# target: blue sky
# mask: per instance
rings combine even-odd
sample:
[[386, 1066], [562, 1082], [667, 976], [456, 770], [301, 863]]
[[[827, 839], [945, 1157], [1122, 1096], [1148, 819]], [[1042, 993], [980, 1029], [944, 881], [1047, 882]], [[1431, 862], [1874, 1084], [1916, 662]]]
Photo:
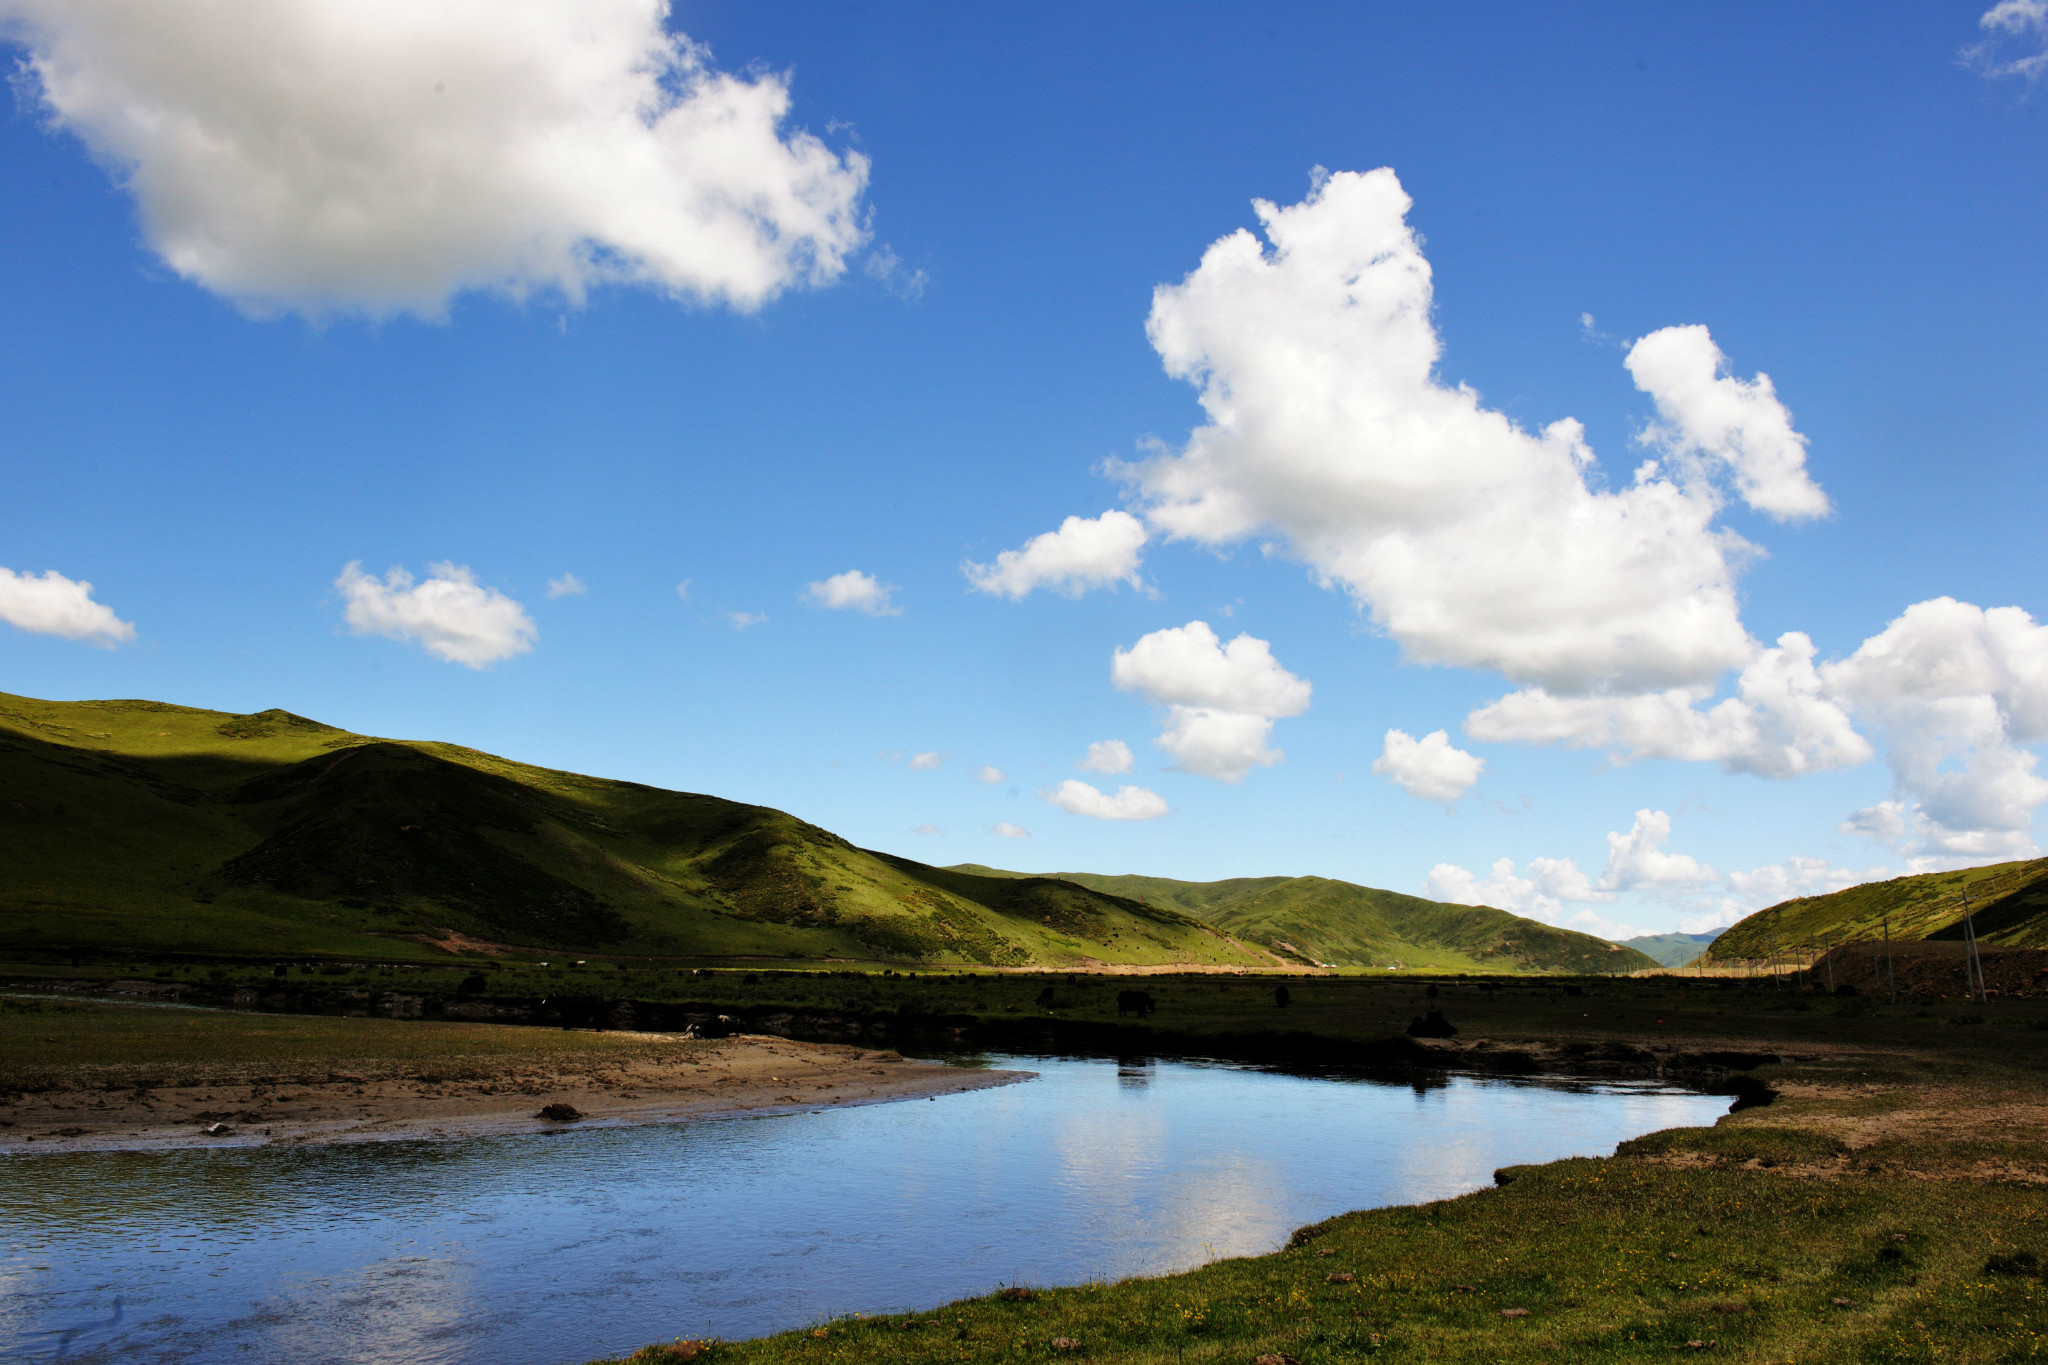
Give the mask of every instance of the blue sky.
[[0, 141], [0, 568], [0, 689], [53, 698], [143, 696], [237, 711], [279, 706], [367, 733], [451, 740], [529, 761], [775, 805], [870, 846], [934, 862], [1208, 877], [1304, 872], [1491, 904], [1611, 933], [1714, 924], [1786, 895], [1925, 868], [2037, 855], [2048, 680], [2039, 508], [2048, 502], [2047, 115], [2043, 5], [1724, 7], [947, 7], [540, 4], [512, 22], [490, 6], [382, 7], [294, 0], [256, 30], [217, 7], [0, 0], [21, 77]]

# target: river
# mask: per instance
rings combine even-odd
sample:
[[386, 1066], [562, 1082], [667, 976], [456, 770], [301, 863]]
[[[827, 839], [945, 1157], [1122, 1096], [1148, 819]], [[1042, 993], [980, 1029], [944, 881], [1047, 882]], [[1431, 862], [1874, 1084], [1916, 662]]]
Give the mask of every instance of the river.
[[1424, 1086], [1200, 1062], [990, 1056], [987, 1064], [1038, 1072], [1034, 1081], [937, 1099], [763, 1118], [433, 1142], [16, 1157], [0, 1162], [0, 1359], [80, 1362], [249, 1362], [253, 1365], [558, 1365], [678, 1337], [751, 1336], [847, 1314], [915, 1310], [1012, 1283], [1050, 1285], [1164, 1272], [1278, 1247], [1294, 1228], [1350, 1209], [1447, 1197], [1489, 1184], [1497, 1166], [1611, 1152], [1617, 1141], [1658, 1128], [1712, 1123], [1729, 1101], [1653, 1087], [1577, 1086], [1460, 1078]]

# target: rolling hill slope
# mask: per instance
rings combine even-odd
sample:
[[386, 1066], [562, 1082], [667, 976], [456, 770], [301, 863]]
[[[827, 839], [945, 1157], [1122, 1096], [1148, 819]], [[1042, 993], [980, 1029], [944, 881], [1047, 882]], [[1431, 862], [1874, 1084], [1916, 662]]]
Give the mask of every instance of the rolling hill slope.
[[1710, 948], [1710, 959], [1759, 959], [1839, 942], [1879, 938], [1887, 918], [1893, 939], [1953, 940], [1962, 938], [1962, 893], [1967, 889], [1977, 936], [1986, 946], [2048, 948], [2048, 857], [1864, 884], [1826, 895], [1793, 899], [1752, 914], [1724, 932]]
[[[1244, 942], [1260, 945], [1299, 961], [1359, 967], [1422, 968], [1453, 971], [1594, 973], [1632, 971], [1658, 965], [1642, 953], [1600, 939], [1487, 908], [1442, 903], [1319, 877], [1268, 877], [1192, 883], [1149, 876], [1053, 873], [1059, 880], [1189, 914]], [[1023, 875], [966, 864], [951, 870], [982, 876], [1011, 877]]]
[[1054, 880], [978, 877], [859, 849], [827, 831], [770, 808], [532, 767], [456, 746], [363, 737], [278, 710], [240, 716], [149, 701], [47, 702], [0, 693], [0, 951], [371, 957], [438, 956], [442, 942], [634, 956], [819, 958], [1010, 965], [1165, 964], [1271, 966], [1276, 960], [1178, 911]]

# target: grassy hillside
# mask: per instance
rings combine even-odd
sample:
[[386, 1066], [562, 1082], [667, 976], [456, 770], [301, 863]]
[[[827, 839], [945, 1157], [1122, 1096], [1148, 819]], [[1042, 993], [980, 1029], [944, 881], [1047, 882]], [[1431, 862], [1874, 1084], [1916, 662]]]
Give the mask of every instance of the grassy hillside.
[[[1358, 967], [1454, 971], [1595, 973], [1639, 970], [1656, 964], [1638, 951], [1489, 908], [1447, 904], [1319, 877], [1265, 877], [1197, 883], [1143, 876], [1057, 873], [1060, 880], [1196, 917], [1234, 937], [1299, 961]], [[1020, 875], [972, 864], [952, 870], [983, 877], [1015, 877]]]
[[1888, 918], [1893, 939], [1961, 939], [1963, 894], [1966, 889], [1979, 940], [1990, 946], [2048, 948], [2048, 858], [1867, 883], [1826, 895], [1789, 900], [1749, 916], [1723, 933], [1710, 949], [1710, 960], [1756, 958], [1824, 946], [1828, 943], [1879, 938]]
[[1661, 965], [1669, 967], [1683, 966], [1694, 962], [1716, 937], [1714, 933], [1698, 934], [1671, 933], [1658, 935], [1645, 935], [1622, 941], [1623, 946], [1641, 952]]
[[236, 715], [149, 701], [47, 702], [0, 693], [0, 951], [89, 955], [440, 956], [442, 944], [675, 957], [751, 956], [1060, 966], [1179, 963], [1266, 966], [1275, 960], [1179, 912], [1053, 880], [974, 877], [856, 848], [837, 836], [774, 809], [533, 767], [446, 744], [371, 739], [281, 711]]

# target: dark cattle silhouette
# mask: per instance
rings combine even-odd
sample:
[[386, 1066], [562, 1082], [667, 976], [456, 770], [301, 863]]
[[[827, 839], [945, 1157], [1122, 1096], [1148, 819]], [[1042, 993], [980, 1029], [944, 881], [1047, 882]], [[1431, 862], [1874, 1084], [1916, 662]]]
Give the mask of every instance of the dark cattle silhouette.
[[1281, 1007], [1287, 1007], [1290, 1003], [1291, 995], [1287, 986], [1283, 984], [1276, 986], [1273, 993], [1276, 1006]]
[[1125, 990], [1119, 992], [1117, 999], [1117, 1010], [1119, 1018], [1134, 1013], [1142, 1017], [1148, 1016], [1156, 1007], [1155, 1002], [1148, 992], [1140, 990]]
[[1449, 1038], [1457, 1035], [1459, 1031], [1439, 1010], [1432, 1008], [1423, 1016], [1414, 1017], [1407, 1029], [1409, 1036], [1432, 1038]]

